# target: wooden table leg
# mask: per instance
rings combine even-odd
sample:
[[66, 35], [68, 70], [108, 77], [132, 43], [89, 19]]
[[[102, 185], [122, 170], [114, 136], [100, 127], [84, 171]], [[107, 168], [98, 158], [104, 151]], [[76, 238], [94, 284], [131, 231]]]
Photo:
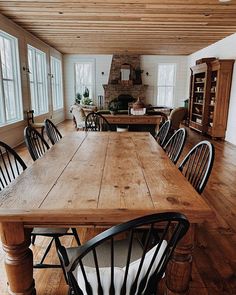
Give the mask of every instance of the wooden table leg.
[[192, 256], [194, 244], [194, 238], [195, 226], [191, 225], [188, 232], [184, 237], [178, 244], [170, 261], [166, 273], [166, 285], [167, 289], [166, 294], [169, 295], [184, 295], [188, 294], [189, 290], [189, 283], [191, 278], [192, 266]]
[[23, 223], [15, 223], [1, 223], [1, 236], [3, 248], [6, 254], [5, 262], [5, 266], [8, 279], [9, 293], [13, 295], [32, 295], [36, 293], [33, 276], [33, 256], [32, 252], [29, 248], [30, 242], [30, 237], [31, 229], [24, 229]]

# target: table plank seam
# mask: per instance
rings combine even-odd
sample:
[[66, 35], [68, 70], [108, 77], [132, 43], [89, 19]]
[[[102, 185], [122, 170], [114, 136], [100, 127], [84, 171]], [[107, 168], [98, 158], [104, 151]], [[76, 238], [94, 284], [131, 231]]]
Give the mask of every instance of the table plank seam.
[[108, 150], [109, 143], [110, 139], [110, 134], [108, 137], [106, 149], [105, 154], [103, 166], [101, 175], [100, 184], [97, 203], [97, 207], [98, 209], [100, 197], [102, 186], [103, 177], [105, 168], [106, 161]]
[[49, 194], [52, 190], [56, 184], [58, 180], [64, 172], [65, 170], [68, 166], [75, 155], [87, 137], [88, 135], [88, 133], [86, 133], [83, 139], [79, 145], [78, 144], [78, 148], [77, 148], [68, 162], [62, 170], [60, 174], [57, 178], [56, 180], [50, 189], [45, 196], [45, 197], [39, 205], [39, 209], [41, 207], [44, 202], [47, 198]]
[[[145, 183], [147, 187], [149, 195], [149, 199], [150, 199], [154, 209], [155, 207], [154, 203], [151, 197], [151, 192], [147, 182], [146, 177], [144, 171], [142, 162], [136, 149], [135, 148], [135, 152], [137, 159], [140, 164], [141, 169], [143, 177], [144, 177]], [[133, 139], [134, 138], [131, 138], [132, 142], [133, 142], [134, 146], [136, 145]]]

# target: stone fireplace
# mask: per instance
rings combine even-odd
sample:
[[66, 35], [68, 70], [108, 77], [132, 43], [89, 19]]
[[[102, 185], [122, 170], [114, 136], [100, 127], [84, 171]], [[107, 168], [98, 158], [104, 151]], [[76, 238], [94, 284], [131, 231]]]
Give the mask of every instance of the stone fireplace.
[[[140, 55], [120, 55], [116, 54], [113, 55], [108, 84], [104, 85], [103, 84], [105, 100], [104, 98], [105, 106], [106, 108], [110, 101], [117, 98], [121, 95], [128, 95], [136, 99], [139, 97], [141, 99], [145, 102], [147, 85], [142, 84], [140, 64]], [[122, 65], [130, 65], [130, 76], [129, 80], [125, 81], [121, 81], [121, 71]]]

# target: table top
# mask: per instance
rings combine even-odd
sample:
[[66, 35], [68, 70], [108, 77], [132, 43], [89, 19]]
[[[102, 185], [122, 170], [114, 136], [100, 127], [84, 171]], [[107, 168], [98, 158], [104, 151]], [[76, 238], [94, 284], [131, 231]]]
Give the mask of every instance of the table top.
[[74, 132], [64, 137], [31, 166], [24, 171], [19, 177], [0, 194], [0, 222], [23, 222], [26, 226], [71, 225], [107, 225], [114, 224], [147, 214], [168, 211], [172, 211], [184, 213], [192, 223], [199, 223], [213, 218], [213, 213], [201, 196], [197, 193], [149, 133], [139, 132], [127, 132], [123, 133], [111, 132]]

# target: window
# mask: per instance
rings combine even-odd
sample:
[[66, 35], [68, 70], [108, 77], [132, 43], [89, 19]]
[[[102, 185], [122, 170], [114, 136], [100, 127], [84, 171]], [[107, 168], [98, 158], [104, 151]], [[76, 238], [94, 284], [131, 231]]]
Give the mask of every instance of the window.
[[176, 74], [175, 76], [176, 68], [176, 64], [159, 64], [158, 67], [157, 88], [157, 104], [172, 107], [174, 104], [174, 94], [175, 84]]
[[53, 105], [53, 109], [56, 110], [63, 108], [63, 102], [62, 83], [62, 69], [61, 60], [57, 59], [58, 58], [51, 57], [51, 72], [52, 76], [51, 77], [52, 93]]
[[93, 87], [94, 87], [93, 82], [94, 63], [90, 61], [91, 62], [79, 62], [75, 64], [75, 94], [77, 95], [78, 93], [82, 95], [82, 97], [86, 87], [89, 91], [89, 98], [93, 99], [94, 98], [94, 94]]
[[29, 75], [30, 84], [31, 104], [31, 108], [35, 111], [33, 112], [37, 115], [43, 114], [48, 112], [47, 78], [46, 63], [46, 54], [43, 52], [29, 45], [28, 46], [28, 53]]
[[0, 30], [0, 125], [4, 125], [22, 120], [23, 119], [22, 104], [22, 99], [20, 77], [19, 62], [18, 42], [16, 38]]

